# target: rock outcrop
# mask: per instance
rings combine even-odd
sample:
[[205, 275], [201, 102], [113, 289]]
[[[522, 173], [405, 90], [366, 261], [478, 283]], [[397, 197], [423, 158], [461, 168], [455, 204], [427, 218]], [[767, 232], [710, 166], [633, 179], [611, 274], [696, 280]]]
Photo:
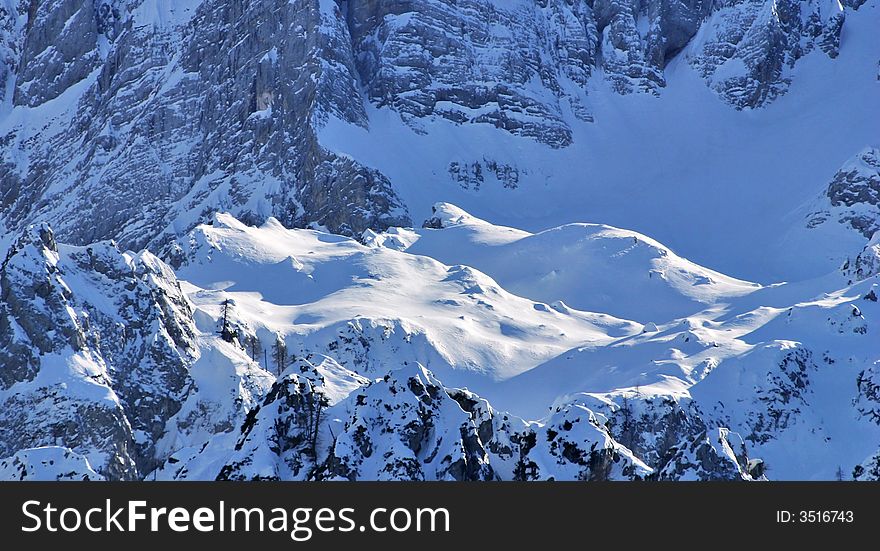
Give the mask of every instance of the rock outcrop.
[[[93, 469], [107, 479], [135, 479], [154, 469], [164, 457], [158, 443], [172, 427], [174, 432], [187, 432], [177, 413], [187, 414], [186, 403], [202, 400], [200, 390], [190, 371], [207, 348], [199, 344], [191, 307], [171, 269], [148, 252], [136, 254], [120, 252], [112, 242], [82, 247], [58, 245], [50, 227], [33, 226], [11, 247], [0, 267], [0, 401], [3, 410], [0, 426], [0, 455], [7, 457], [25, 449], [62, 444], [73, 453], [87, 457]], [[235, 419], [236, 410], [231, 408], [219, 415]]]
[[843, 165], [833, 177], [824, 195], [821, 208], [809, 216], [808, 227], [816, 227], [830, 220], [850, 227], [869, 239], [880, 229], [880, 149], [873, 147], [866, 147]]
[[[417, 133], [430, 133], [434, 121], [488, 128], [557, 149], [573, 145], [575, 127], [593, 119], [588, 82], [599, 73], [616, 93], [663, 93], [666, 65], [682, 51], [723, 100], [739, 108], [758, 108], [786, 91], [794, 62], [815, 47], [836, 56], [844, 15], [836, 2], [748, 0], [714, 3], [702, 0], [548, 0], [511, 2], [498, 0], [295, 0], [150, 2], [135, 0], [12, 2], [0, 2], [0, 95], [6, 120], [0, 138], [0, 222], [14, 232], [35, 221], [49, 221], [66, 242], [80, 245], [113, 238], [128, 249], [161, 248], [219, 210], [254, 224], [273, 216], [291, 228], [316, 224], [347, 236], [412, 223], [398, 188], [406, 185], [323, 143], [320, 133], [331, 117], [360, 128], [370, 127], [369, 110], [392, 110]], [[476, 190], [483, 175], [515, 189], [523, 172], [505, 161], [449, 160], [450, 178]], [[49, 114], [52, 124], [32, 123], [31, 109]]]

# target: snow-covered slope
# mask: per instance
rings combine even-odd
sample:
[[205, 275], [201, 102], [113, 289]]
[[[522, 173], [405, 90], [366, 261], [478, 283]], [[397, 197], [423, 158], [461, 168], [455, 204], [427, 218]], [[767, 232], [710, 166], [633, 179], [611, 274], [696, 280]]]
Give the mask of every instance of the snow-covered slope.
[[288, 230], [271, 218], [263, 227], [247, 227], [227, 215], [218, 215], [212, 225], [199, 226], [178, 252], [179, 276], [198, 287], [189, 288], [189, 295], [198, 311], [210, 316], [203, 328], [211, 331], [224, 300], [231, 299], [234, 317], [255, 330], [261, 341], [270, 345], [280, 335], [297, 357], [317, 351], [353, 365], [363, 375], [382, 375], [391, 363], [419, 361], [452, 386], [471, 383], [474, 374], [487, 381], [507, 379], [579, 343], [608, 343], [612, 338], [638, 333], [642, 325], [615, 317], [571, 309], [559, 303], [552, 305], [511, 294], [486, 274], [463, 264], [446, 265], [428, 257], [381, 247], [366, 247], [355, 240], [310, 230]]
[[549, 302], [562, 300], [568, 307], [611, 314], [644, 322], [661, 321], [683, 316], [715, 303], [751, 293], [759, 289], [759, 285], [737, 280], [704, 268], [678, 256], [666, 247], [650, 238], [631, 231], [595, 224], [570, 224], [532, 234], [495, 226], [473, 217], [452, 205], [440, 203], [434, 206], [432, 217], [407, 248], [408, 252], [430, 256], [451, 264], [464, 264], [476, 267], [493, 277], [506, 288], [520, 295]]
[[8, 479], [625, 480], [880, 478], [880, 171], [879, 1], [734, 0], [717, 3], [664, 0], [185, 0], [49, 0], [0, 2], [0, 267], [0, 478]]
[[93, 470], [87, 459], [66, 448], [47, 446], [45, 447], [21, 450], [11, 457], [0, 460], [0, 480], [9, 481], [45, 481], [49, 480], [68, 481], [104, 480], [102, 476]]
[[[425, 229], [397, 228], [356, 240], [315, 230], [287, 229], [273, 218], [257, 228], [220, 213], [169, 249], [176, 272], [148, 254], [120, 253], [112, 244], [82, 248], [56, 245], [49, 228], [34, 228], [11, 249], [3, 268], [5, 339], [6, 412], [28, 411], [3, 426], [57, 426], [67, 419], [59, 403], [97, 413], [72, 415], [92, 430], [116, 430], [115, 440], [83, 440], [81, 428], [61, 442], [102, 477], [270, 479], [689, 479], [832, 478], [840, 471], [849, 475], [876, 452], [880, 431], [876, 377], [880, 348], [876, 339], [880, 282], [874, 273], [849, 284], [844, 272], [807, 282], [764, 287], [727, 277], [677, 256], [661, 244], [635, 232], [579, 223], [534, 234], [480, 220], [451, 204], [438, 204]], [[17, 430], [3, 437], [8, 455], [50, 444], [38, 432]], [[30, 285], [45, 306], [21, 301]], [[132, 464], [121, 472], [106, 459], [108, 453]], [[46, 392], [54, 392], [56, 409], [40, 410]], [[428, 254], [477, 265], [445, 264]], [[630, 314], [634, 321], [590, 309]], [[55, 324], [55, 331], [36, 332], [40, 324]], [[140, 286], [153, 290], [137, 300]]]
[[867, 146], [878, 146], [877, 26], [880, 22], [876, 0], [735, 0], [730, 2], [517, 0], [306, 0], [301, 2], [222, 0], [91, 0], [80, 7], [71, 0], [53, 0], [34, 4], [6, 2], [0, 10], [0, 90], [5, 90], [0, 108], [2, 223], [15, 233], [34, 221], [49, 221], [64, 240], [77, 245], [113, 238], [127, 248], [160, 248], [222, 210], [254, 224], [273, 216], [289, 227], [317, 224], [346, 235], [422, 222], [435, 202], [448, 200], [485, 219], [533, 231], [586, 220], [632, 229], [660, 240], [681, 254], [726, 273], [763, 283], [817, 276], [831, 269], [842, 253], [829, 239], [816, 257], [796, 263], [784, 235], [802, 221], [791, 211], [821, 193], [845, 160]]

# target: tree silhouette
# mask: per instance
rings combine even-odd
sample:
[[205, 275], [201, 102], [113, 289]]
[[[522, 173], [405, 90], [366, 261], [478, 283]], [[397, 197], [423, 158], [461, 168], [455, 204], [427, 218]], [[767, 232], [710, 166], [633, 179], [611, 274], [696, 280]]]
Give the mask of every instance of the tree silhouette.
[[286, 368], [288, 364], [288, 356], [286, 344], [280, 336], [277, 336], [272, 348], [272, 356], [274, 361], [278, 376], [280, 376]]
[[219, 333], [220, 337], [226, 342], [233, 343], [236, 341], [236, 332], [232, 329], [230, 321], [230, 309], [234, 304], [230, 299], [226, 299], [223, 303], [223, 308], [221, 322], [221, 327]]
[[259, 338], [256, 334], [250, 336], [246, 339], [248, 351], [251, 357], [252, 361], [257, 362], [259, 361], [256, 359], [262, 350], [262, 344]]

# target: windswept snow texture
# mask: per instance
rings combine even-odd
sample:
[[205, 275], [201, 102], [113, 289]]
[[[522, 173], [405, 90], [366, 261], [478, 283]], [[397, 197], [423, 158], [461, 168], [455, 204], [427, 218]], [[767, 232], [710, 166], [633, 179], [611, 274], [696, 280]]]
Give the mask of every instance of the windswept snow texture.
[[[875, 274], [850, 284], [842, 272], [799, 284], [760, 285], [730, 278], [681, 258], [661, 244], [635, 232], [596, 225], [567, 225], [534, 234], [480, 220], [451, 204], [440, 203], [425, 228], [369, 232], [361, 242], [317, 231], [288, 229], [271, 219], [261, 227], [247, 226], [225, 214], [194, 230], [175, 251], [175, 261], [200, 332], [216, 332], [224, 310], [243, 334], [255, 334], [269, 354], [267, 368], [277, 370], [272, 343], [283, 342], [294, 361], [238, 436], [215, 436], [205, 451], [175, 451], [158, 476], [176, 479], [222, 475], [226, 478], [368, 479], [713, 478], [760, 479], [768, 467], [773, 478], [820, 479], [851, 471], [877, 450], [879, 397], [872, 381], [880, 361], [876, 336], [880, 282]], [[541, 447], [584, 424], [599, 432], [586, 437], [608, 451], [598, 456], [580, 455], [584, 442], [559, 440], [560, 449]], [[324, 395], [328, 427], [308, 428], [309, 411]], [[463, 435], [452, 449], [440, 429]], [[284, 423], [286, 438], [270, 427]]]
[[[344, 235], [422, 223], [438, 200], [457, 204], [480, 218], [536, 232], [562, 224], [588, 221], [632, 229], [659, 240], [690, 259], [736, 277], [766, 283], [820, 276], [860, 247], [855, 241], [801, 235], [802, 207], [823, 192], [845, 161], [866, 147], [879, 147], [878, 0], [840, 3], [836, 0], [732, 0], [723, 2], [662, 0], [113, 0], [18, 2], [3, 0], [0, 11], [0, 223], [15, 234], [34, 222], [49, 222], [64, 242], [81, 245], [113, 238], [125, 248], [160, 249], [220, 211], [254, 224], [273, 216], [287, 226], [319, 226]], [[799, 252], [807, 243], [816, 251], [806, 259]]]
[[880, 0], [205, 0], [0, 0], [0, 480], [876, 480], [880, 473]]
[[[366, 232], [360, 241], [317, 230], [285, 228], [274, 218], [252, 227], [220, 213], [169, 247], [170, 267], [148, 253], [123, 253], [111, 242], [81, 248], [58, 244], [48, 226], [34, 226], [12, 245], [1, 268], [0, 337], [3, 347], [4, 477], [15, 478], [394, 480], [819, 479], [868, 476], [880, 436], [880, 348], [876, 341], [880, 280], [874, 240], [844, 269], [813, 281], [765, 286], [731, 278], [678, 256], [662, 244], [636, 232], [593, 224], [571, 224], [533, 233], [480, 220], [454, 205], [438, 202], [425, 228]], [[63, 456], [55, 471], [44, 466], [51, 452]], [[64, 445], [55, 452], [29, 450]]]

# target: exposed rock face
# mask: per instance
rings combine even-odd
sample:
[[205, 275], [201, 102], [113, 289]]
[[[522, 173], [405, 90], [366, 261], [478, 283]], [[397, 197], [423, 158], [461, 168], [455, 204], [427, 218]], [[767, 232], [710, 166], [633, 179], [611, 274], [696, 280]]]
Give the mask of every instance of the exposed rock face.
[[23, 38], [23, 29], [26, 19], [26, 13], [22, 2], [5, 0], [0, 3], [0, 104], [4, 104], [11, 95], [9, 83], [15, 78], [16, 69], [21, 53]]
[[[129, 260], [112, 245], [99, 244], [80, 250], [71, 250], [70, 257], [77, 269], [109, 297], [117, 297], [115, 307], [109, 311], [92, 305], [86, 305], [90, 346], [104, 358], [116, 392], [121, 397], [128, 421], [136, 435], [137, 456], [140, 462], [156, 456], [155, 443], [162, 435], [169, 419], [178, 412], [191, 382], [187, 368], [193, 362], [196, 351], [194, 326], [191, 308], [170, 268], [149, 253], [142, 253]], [[151, 471], [153, 464], [139, 464], [140, 472]]]
[[653, 471], [648, 478], [656, 480], [753, 480], [748, 471], [748, 457], [745, 444], [739, 435], [703, 414], [695, 400], [625, 393], [606, 397], [584, 395], [584, 402], [606, 418], [606, 425], [611, 436], [647, 464]]
[[[48, 225], [31, 227], [10, 249], [0, 268], [0, 397], [3, 412], [0, 427], [0, 456], [10, 456], [19, 450], [62, 443], [74, 453], [83, 455], [97, 472], [108, 479], [134, 479], [155, 468], [162, 457], [157, 444], [187, 400], [198, 399], [199, 389], [188, 372], [200, 353], [191, 309], [172, 270], [149, 253], [121, 253], [112, 242], [82, 247], [58, 246]], [[186, 432], [177, 421], [174, 430]], [[234, 408], [222, 414], [235, 416]]]
[[841, 268], [842, 273], [852, 281], [862, 280], [880, 272], [880, 149], [868, 146], [846, 162], [835, 174], [823, 195], [817, 199], [814, 209], [807, 217], [807, 227], [812, 229], [822, 227], [833, 222], [854, 230], [869, 240], [862, 251], [849, 257]]
[[[172, 234], [189, 229], [206, 214], [223, 207], [252, 222], [273, 215], [292, 227], [316, 222], [343, 234], [357, 234], [367, 228], [409, 224], [408, 216], [384, 175], [324, 149], [316, 141], [315, 128], [330, 113], [365, 125], [365, 116], [355, 84], [344, 19], [333, 3], [313, 1], [187, 2], [166, 6], [168, 12], [157, 18], [147, 3], [84, 4], [72, 1], [40, 3], [37, 11], [26, 16], [24, 49], [17, 64], [15, 104], [39, 106], [67, 91], [71, 101], [56, 100], [71, 119], [71, 125], [35, 131], [54, 146], [31, 159], [30, 129], [16, 128], [4, 137], [3, 204], [9, 226], [35, 216], [50, 220], [68, 242], [85, 243], [112, 237], [134, 249], [158, 239], [166, 226]], [[77, 221], [64, 215], [73, 209], [83, 214]]]
[[372, 480], [491, 480], [497, 478], [473, 420], [430, 373], [418, 365], [390, 373], [382, 380], [355, 394], [351, 415], [345, 424], [343, 432], [336, 437], [323, 471], [318, 476], [322, 479]]
[[880, 229], [880, 149], [873, 147], [866, 147], [839, 170], [830, 183], [826, 193], [831, 205], [831, 216], [841, 223], [847, 224], [869, 239]]
[[410, 480], [623, 480], [648, 478], [653, 470], [614, 440], [602, 423], [604, 419], [578, 403], [559, 408], [545, 423], [528, 423], [514, 416], [494, 410], [487, 401], [465, 390], [447, 388], [420, 364], [408, 365], [358, 390], [331, 412], [347, 415], [341, 425], [316, 436], [309, 426], [315, 419], [315, 404], [322, 402], [321, 382], [306, 362], [284, 376], [271, 390], [263, 405], [248, 416], [235, 451], [218, 476], [223, 479]]
[[674, 450], [674, 454], [657, 477], [662, 480], [682, 480], [703, 481], [726, 480], [748, 480], [759, 479], [764, 474], [752, 469], [745, 451], [745, 445], [740, 436], [723, 427], [699, 434], [696, 438], [682, 441]]
[[736, 434], [723, 427], [709, 428], [692, 401], [684, 405], [664, 397], [635, 396], [617, 401], [586, 395], [556, 408], [549, 418], [539, 423], [529, 423], [507, 413], [496, 411], [487, 401], [465, 390], [447, 388], [422, 366], [406, 366], [355, 392], [335, 413], [346, 411], [342, 426], [316, 436], [310, 427], [322, 397], [321, 382], [307, 362], [302, 362], [275, 384], [261, 407], [249, 415], [233, 455], [219, 473], [221, 479], [468, 480], [578, 480], [590, 481], [658, 479], [687, 480], [752, 480], [745, 442]]
[[702, 30], [694, 45], [689, 61], [704, 77], [709, 85], [726, 101], [739, 109], [759, 107], [784, 93], [791, 82], [789, 71], [802, 56], [817, 46], [831, 58], [837, 57], [841, 31], [845, 16], [836, 0], [797, 1], [734, 0], [720, 3], [709, 18], [703, 23]]
[[589, 6], [583, 1], [567, 2], [552, 0], [530, 5], [526, 2], [501, 3], [490, 0], [467, 0], [463, 2], [432, 2], [401, 0], [344, 1], [358, 70], [371, 102], [392, 107], [417, 129], [424, 117], [439, 116], [461, 123], [487, 123], [515, 134], [530, 137], [556, 147], [567, 146], [572, 142], [571, 131], [563, 120], [559, 102], [570, 102], [581, 118], [590, 119], [582, 102], [584, 94], [568, 95], [563, 91], [584, 86], [596, 60], [597, 34]]
[[861, 416], [871, 420], [875, 423], [880, 424], [880, 362], [878, 362], [859, 373], [857, 380], [858, 395], [854, 401], [856, 408]]
[[[299, 359], [281, 375], [268, 392], [260, 405], [250, 411], [242, 426], [232, 455], [225, 463], [216, 477], [220, 480], [306, 480], [315, 477], [325, 442], [328, 408], [333, 404], [327, 390], [327, 382], [320, 369], [305, 359]], [[343, 373], [353, 383], [363, 385], [369, 382], [332, 362], [337, 373]]]
[[[560, 408], [546, 423], [528, 423], [512, 415], [494, 410], [487, 401], [468, 391], [444, 387], [431, 373], [419, 365], [406, 366], [354, 392], [347, 400], [330, 410], [321, 409], [317, 404], [328, 404], [322, 389], [324, 383], [309, 363], [301, 361], [275, 384], [262, 405], [249, 414], [233, 453], [219, 472], [219, 479], [414, 480], [612, 480], [648, 478], [652, 470], [612, 438], [601, 422], [602, 418], [578, 403]], [[344, 412], [344, 420], [316, 433], [313, 429], [319, 418], [318, 410], [332, 417]]]
[[61, 258], [51, 230], [46, 226], [33, 228], [15, 243], [0, 268], [2, 352], [2, 391], [16, 391], [3, 393], [3, 422], [0, 429], [0, 455], [9, 456], [22, 449], [55, 444], [59, 439], [72, 449], [92, 454], [95, 466], [109, 477], [127, 479], [137, 477], [133, 434], [119, 399], [110, 389], [110, 375], [102, 357], [89, 346], [88, 313], [79, 309], [72, 291], [62, 278]]
[[39, 2], [19, 2], [20, 8], [27, 4], [27, 28], [19, 63], [13, 101], [17, 105], [38, 106], [61, 95], [67, 89], [85, 78], [103, 62], [98, 46], [99, 38], [112, 38], [116, 32], [110, 14], [113, 10], [112, 2], [97, 2], [93, 0], [51, 0]]
[[[794, 61], [816, 46], [835, 56], [843, 18], [835, 2], [747, 0], [725, 3], [661, 0], [516, 0], [297, 0], [146, 2], [142, 0], [34, 1], [0, 2], [0, 96], [11, 111], [0, 140], [0, 204], [3, 224], [15, 231], [38, 219], [50, 222], [67, 243], [83, 244], [111, 238], [133, 250], [150, 244], [156, 250], [221, 209], [251, 223], [273, 216], [289, 227], [315, 223], [348, 236], [412, 223], [394, 187], [406, 185], [323, 145], [318, 133], [330, 116], [368, 128], [367, 107], [395, 110], [416, 132], [428, 132], [434, 119], [491, 127], [559, 149], [573, 143], [573, 125], [592, 120], [587, 82], [599, 71], [618, 93], [662, 91], [665, 65], [690, 42], [689, 58], [723, 99], [739, 108], [760, 106], [785, 91]], [[451, 177], [471, 190], [489, 175], [505, 187], [518, 187], [519, 169], [486, 159], [482, 166], [450, 166]], [[54, 125], [30, 124], [25, 108], [51, 110]]]
[[575, 480], [594, 481], [617, 480], [638, 480], [648, 478], [652, 473], [652, 468], [647, 465], [630, 450], [615, 440], [605, 424], [606, 419], [581, 403], [576, 401], [557, 408], [542, 427], [532, 427], [518, 438], [522, 445], [521, 452], [525, 452], [517, 468], [517, 474], [525, 480]]
[[[250, 412], [242, 427], [242, 435], [235, 447], [235, 457], [226, 464], [218, 475], [219, 480], [300, 480], [308, 478], [315, 465], [317, 438], [321, 425], [321, 412], [328, 405], [322, 392], [315, 387], [312, 379], [293, 373], [282, 378], [272, 387], [261, 406]], [[274, 460], [269, 463], [277, 468], [268, 471], [260, 456], [272, 454]]]
[[854, 258], [846, 261], [842, 267], [842, 273], [852, 281], [859, 281], [880, 274], [880, 231], [878, 231], [860, 253]]
[[691, 40], [712, 8], [712, 3], [701, 0], [691, 0], [684, 2], [662, 0], [649, 2], [626, 0], [600, 0], [593, 3], [593, 10], [599, 35], [602, 66], [615, 90], [621, 93], [640, 91], [656, 93], [666, 85], [663, 70], [668, 62]]
[[[723, 397], [713, 404], [706, 404], [705, 416], [717, 420], [721, 426], [733, 428], [739, 432], [744, 440], [754, 445], [764, 444], [801, 421], [803, 412], [809, 409], [809, 399], [812, 392], [811, 379], [819, 369], [810, 350], [797, 343], [783, 342], [773, 342], [762, 345], [744, 356], [741, 365], [711, 372], [694, 393], [697, 401], [704, 392], [714, 392]], [[726, 403], [735, 403], [737, 407], [725, 407]]]

